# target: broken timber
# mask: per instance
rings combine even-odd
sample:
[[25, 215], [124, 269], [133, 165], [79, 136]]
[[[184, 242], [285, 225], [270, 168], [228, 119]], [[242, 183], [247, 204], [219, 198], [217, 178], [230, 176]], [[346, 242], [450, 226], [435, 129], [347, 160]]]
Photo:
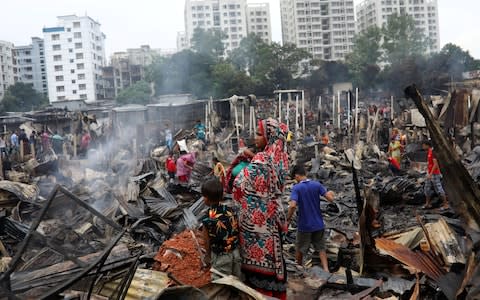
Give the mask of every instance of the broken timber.
[[435, 147], [435, 153], [439, 160], [439, 164], [444, 175], [444, 179], [447, 191], [449, 191], [448, 196], [454, 206], [459, 206], [463, 203], [467, 208], [460, 211], [467, 221], [473, 221], [477, 224], [470, 224], [478, 228], [480, 221], [480, 191], [475, 183], [462, 163], [459, 156], [445, 137], [438, 123], [434, 118], [427, 105], [414, 84], [405, 89], [405, 95], [413, 100], [425, 120]]

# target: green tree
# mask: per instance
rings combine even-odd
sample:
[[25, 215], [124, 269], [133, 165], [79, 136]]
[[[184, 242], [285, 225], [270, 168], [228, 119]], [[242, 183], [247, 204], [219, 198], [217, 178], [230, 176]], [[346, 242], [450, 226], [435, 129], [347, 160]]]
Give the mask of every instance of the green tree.
[[229, 97], [233, 95], [247, 95], [252, 92], [253, 84], [252, 79], [243, 71], [236, 68], [233, 64], [224, 62], [217, 64], [213, 67], [212, 77], [213, 81], [213, 96], [217, 98], [225, 98]]
[[369, 28], [363, 33], [355, 37], [353, 51], [347, 56], [346, 61], [354, 84], [362, 88], [373, 87], [380, 72], [380, 68], [378, 64], [382, 55], [381, 48], [382, 32], [378, 27], [374, 26]]
[[19, 82], [13, 85], [9, 86], [1, 103], [1, 112], [21, 112], [28, 111], [40, 108], [48, 104], [48, 99], [42, 94], [33, 89], [32, 85]]
[[399, 15], [397, 14], [392, 14], [388, 19], [387, 23], [382, 27], [383, 41], [382, 47], [385, 52], [384, 60], [390, 64], [403, 61], [415, 56], [424, 55], [429, 45], [429, 41], [420, 29], [416, 27], [414, 17], [404, 14]]
[[226, 39], [226, 35], [223, 31], [216, 29], [212, 29], [206, 30], [199, 28], [195, 28], [191, 42], [193, 51], [203, 55], [211, 56], [217, 59], [219, 59], [224, 55], [225, 51], [223, 40]]
[[139, 81], [124, 89], [119, 93], [116, 99], [119, 104], [139, 104], [144, 105], [149, 103], [151, 99], [151, 89], [149, 83], [145, 81]]

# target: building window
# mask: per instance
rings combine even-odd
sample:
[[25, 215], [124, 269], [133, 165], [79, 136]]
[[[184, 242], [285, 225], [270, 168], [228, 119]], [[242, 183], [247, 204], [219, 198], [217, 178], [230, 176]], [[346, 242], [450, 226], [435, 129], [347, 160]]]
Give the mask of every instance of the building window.
[[74, 38], [81, 38], [82, 37], [81, 32], [74, 32]]
[[57, 86], [56, 89], [57, 92], [64, 92], [65, 91], [65, 87], [63, 86]]
[[80, 94], [80, 99], [86, 99], [87, 97], [87, 95], [85, 94]]
[[78, 92], [75, 90], [73, 90], [72, 93], [75, 94]]
[[76, 59], [83, 59], [84, 57], [83, 53], [76, 53]]
[[64, 81], [64, 76], [56, 76], [55, 78], [57, 82]]
[[65, 96], [59, 96], [58, 95], [57, 100], [61, 100], [59, 101], [64, 100], [66, 99]]
[[52, 40], [55, 41], [60, 40], [60, 34], [52, 34], [51, 37]]
[[85, 74], [78, 74], [78, 80], [84, 80], [85, 78]]
[[71, 69], [71, 74], [74, 74], [75, 73], [75, 69]]
[[55, 60], [53, 61], [61, 61], [62, 60], [62, 56], [60, 55], [54, 55], [53, 59]]
[[79, 90], [86, 90], [86, 84], [79, 84]]
[[80, 22], [73, 22], [73, 28], [79, 28], [80, 26]]
[[63, 71], [63, 66], [61, 65], [57, 65], [54, 67], [55, 71]]
[[61, 50], [61, 45], [59, 44], [54, 44], [56, 45], [52, 45], [52, 49], [55, 51], [57, 51]]
[[73, 49], [69, 49], [69, 53], [73, 53]]
[[84, 64], [83, 63], [79, 63], [78, 65], [77, 63], [77, 69], [79, 70], [84, 69]]
[[72, 42], [72, 38], [68, 38], [68, 42], [71, 43]]
[[82, 47], [82, 43], [75, 43], [75, 49], [81, 49]]

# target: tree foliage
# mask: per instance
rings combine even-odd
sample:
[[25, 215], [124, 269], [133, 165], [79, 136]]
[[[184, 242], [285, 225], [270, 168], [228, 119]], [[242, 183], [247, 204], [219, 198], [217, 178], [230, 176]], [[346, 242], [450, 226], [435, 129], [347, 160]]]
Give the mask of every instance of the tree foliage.
[[385, 52], [384, 55], [384, 61], [390, 64], [408, 59], [411, 57], [424, 55], [429, 45], [429, 41], [420, 29], [416, 27], [413, 17], [405, 14], [397, 15], [399, 14], [394, 14], [389, 17], [387, 23], [382, 27], [383, 40], [382, 47]]
[[216, 58], [222, 57], [225, 53], [225, 48], [223, 42], [227, 35], [222, 31], [217, 29], [213, 29], [205, 30], [200, 28], [196, 28], [192, 37], [191, 42], [193, 51], [202, 55], [209, 56]]
[[23, 112], [32, 110], [40, 108], [48, 104], [48, 99], [42, 94], [33, 89], [32, 85], [19, 82], [8, 87], [1, 103], [1, 112]]
[[381, 47], [382, 33], [378, 27], [373, 26], [366, 31], [355, 38], [353, 52], [348, 55], [346, 59], [352, 79], [356, 86], [363, 88], [366, 87], [372, 87], [375, 83], [380, 72], [380, 68], [378, 63], [382, 55]]
[[135, 83], [129, 87], [125, 89], [120, 92], [116, 99], [119, 104], [137, 104], [144, 105], [149, 103], [151, 99], [151, 89], [149, 83], [145, 81], [140, 81]]

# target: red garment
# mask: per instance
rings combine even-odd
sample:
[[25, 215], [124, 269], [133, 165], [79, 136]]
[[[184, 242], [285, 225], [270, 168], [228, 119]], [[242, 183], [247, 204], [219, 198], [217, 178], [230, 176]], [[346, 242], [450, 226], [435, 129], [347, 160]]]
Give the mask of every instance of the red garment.
[[398, 161], [394, 158], [393, 157], [389, 157], [388, 160], [391, 164], [394, 167], [398, 170], [400, 170], [400, 165]]
[[81, 148], [83, 149], [87, 149], [91, 140], [90, 134], [87, 133], [83, 135], [81, 141]]
[[182, 176], [178, 176], [178, 178], [179, 182], [186, 183], [190, 180], [189, 179], [187, 175], [180, 175]]
[[176, 171], [176, 163], [174, 158], [172, 157], [168, 157], [166, 161], [166, 168], [168, 172], [175, 173]]
[[433, 150], [434, 149], [430, 148], [427, 153], [428, 173], [429, 174], [436, 175], [440, 175], [441, 173], [439, 169], [438, 167], [434, 172], [432, 172], [434, 165], [434, 159], [436, 159], [435, 155], [433, 154]]

